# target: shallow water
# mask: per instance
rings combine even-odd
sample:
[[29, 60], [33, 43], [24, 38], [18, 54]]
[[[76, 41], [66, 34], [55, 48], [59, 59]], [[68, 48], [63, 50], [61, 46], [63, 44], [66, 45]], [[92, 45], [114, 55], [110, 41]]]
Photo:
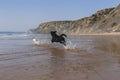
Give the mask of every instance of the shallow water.
[[40, 40], [41, 44], [39, 45], [35, 45], [32, 43], [31, 36], [25, 38], [19, 39], [1, 39], [0, 42], [0, 70], [0, 80], [119, 80], [120, 78], [119, 73], [120, 75], [120, 45], [119, 40], [120, 42], [120, 37], [118, 36], [68, 36], [68, 40], [72, 43], [71, 44], [66, 50], [65, 48], [58, 44], [52, 44], [48, 41], [50, 41], [50, 37], [45, 35], [46, 36], [42, 35], [43, 36], [37, 36], [36, 38]]

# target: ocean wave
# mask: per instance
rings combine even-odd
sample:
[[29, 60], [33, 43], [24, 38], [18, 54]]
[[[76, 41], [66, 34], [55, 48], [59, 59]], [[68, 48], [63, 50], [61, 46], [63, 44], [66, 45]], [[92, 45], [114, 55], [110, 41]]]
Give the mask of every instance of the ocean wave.
[[0, 39], [15, 39], [19, 38], [28, 37], [29, 35], [27, 33], [23, 32], [0, 32]]

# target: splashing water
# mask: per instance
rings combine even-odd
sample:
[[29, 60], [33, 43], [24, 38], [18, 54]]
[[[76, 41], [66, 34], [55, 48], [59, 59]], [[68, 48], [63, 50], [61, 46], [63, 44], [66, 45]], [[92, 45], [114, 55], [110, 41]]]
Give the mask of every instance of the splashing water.
[[46, 44], [50, 45], [53, 47], [58, 48], [71, 49], [75, 49], [76, 48], [76, 44], [73, 44], [68, 38], [66, 41], [66, 46], [62, 44], [58, 43], [53, 43], [51, 44], [51, 42], [47, 40], [43, 40], [41, 41], [35, 38], [32, 39], [33, 43], [33, 44], [37, 45], [41, 45]]
[[67, 38], [66, 45], [66, 46], [63, 45], [65, 49], [75, 49], [76, 48], [76, 44], [74, 44], [68, 39]]
[[33, 44], [37, 45], [46, 44], [50, 44], [47, 40], [43, 40], [41, 41], [35, 38], [32, 39], [33, 43]]

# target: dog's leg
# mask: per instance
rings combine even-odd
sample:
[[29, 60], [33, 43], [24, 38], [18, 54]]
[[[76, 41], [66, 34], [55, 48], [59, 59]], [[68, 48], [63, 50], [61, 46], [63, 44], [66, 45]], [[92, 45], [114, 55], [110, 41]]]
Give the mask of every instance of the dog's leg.
[[61, 41], [60, 43], [66, 46], [66, 42]]
[[51, 42], [53, 43], [54, 41], [52, 38]]

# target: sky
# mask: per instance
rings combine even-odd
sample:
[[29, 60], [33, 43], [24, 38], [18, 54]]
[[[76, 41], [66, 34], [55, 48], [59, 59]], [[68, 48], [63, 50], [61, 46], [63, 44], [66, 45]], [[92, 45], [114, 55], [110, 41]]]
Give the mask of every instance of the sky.
[[26, 31], [32, 28], [37, 28], [40, 23], [52, 21], [67, 20], [76, 20], [81, 18], [86, 17], [91, 15], [97, 11], [105, 8], [109, 8], [117, 6], [120, 2], [120, 0], [0, 0], [0, 31]]

